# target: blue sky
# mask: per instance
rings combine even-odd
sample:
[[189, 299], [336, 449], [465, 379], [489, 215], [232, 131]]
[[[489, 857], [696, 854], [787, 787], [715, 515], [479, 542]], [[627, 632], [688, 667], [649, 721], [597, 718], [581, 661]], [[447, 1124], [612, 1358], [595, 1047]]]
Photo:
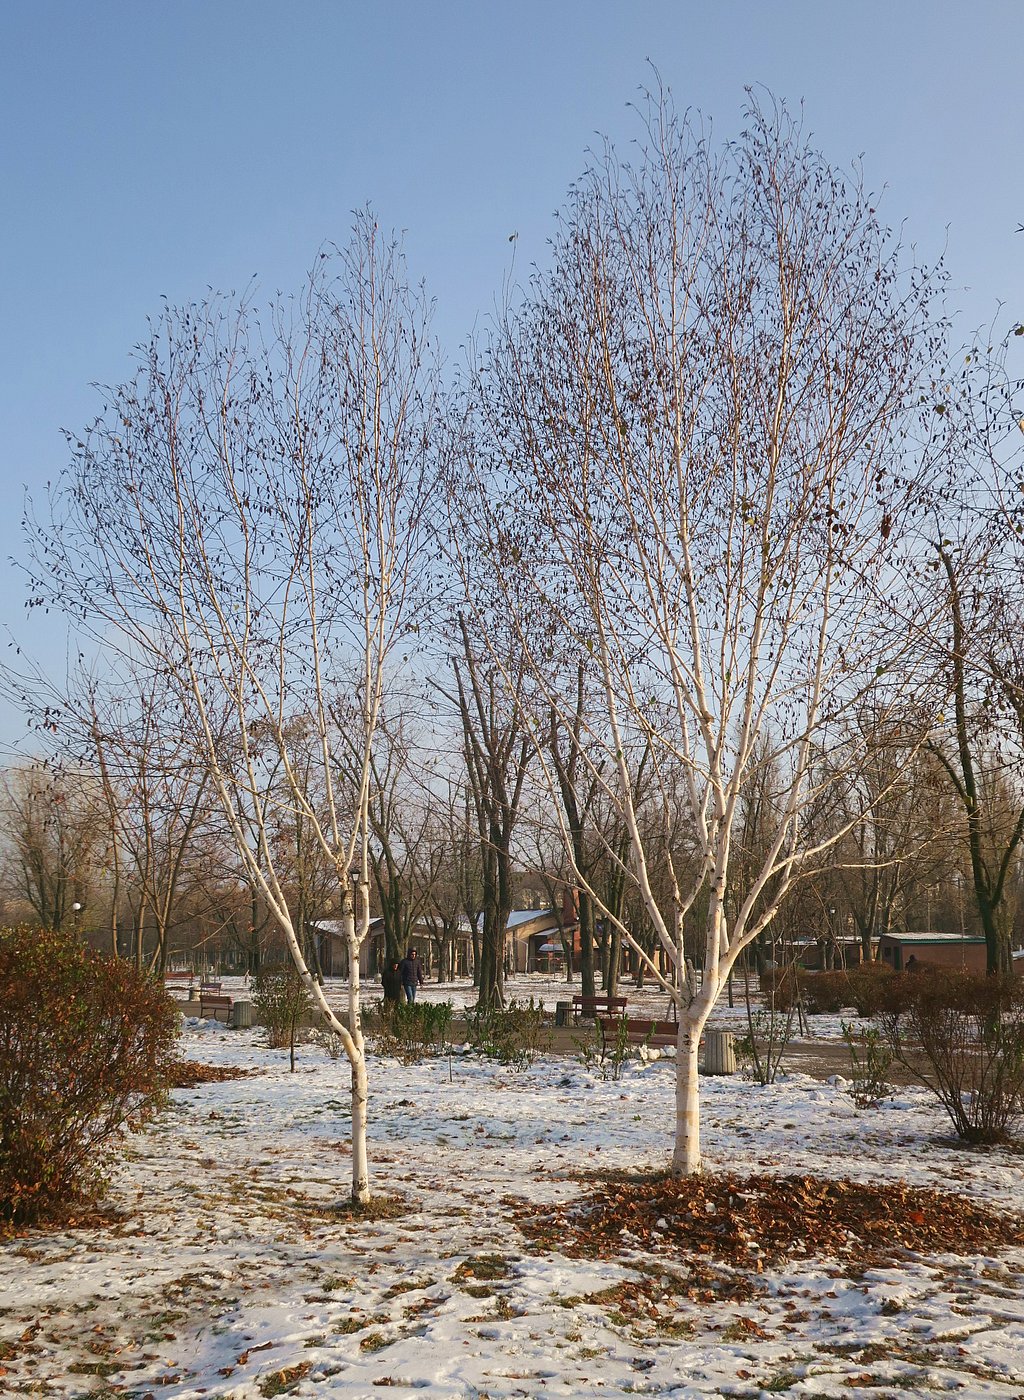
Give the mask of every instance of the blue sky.
[[[383, 224], [404, 230], [410, 267], [437, 300], [435, 327], [450, 358], [499, 295], [517, 231], [516, 271], [542, 258], [554, 211], [599, 132], [625, 144], [636, 131], [627, 106], [655, 62], [678, 105], [709, 113], [722, 140], [737, 132], [746, 84], [760, 84], [803, 110], [818, 145], [835, 165], [862, 156], [868, 185], [887, 190], [882, 208], [929, 260], [945, 250], [964, 336], [1006, 302], [1007, 316], [1024, 317], [1024, 196], [1019, 68], [1024, 46], [1024, 5], [1017, 0], [824, 2], [531, 0], [501, 6], [482, 0], [172, 0], [3, 0], [0, 19], [0, 471], [6, 508], [0, 512], [0, 625], [25, 642], [24, 584], [9, 558], [21, 552], [19, 521], [25, 490], [38, 497], [66, 463], [61, 428], [81, 429], [99, 403], [89, 383], [119, 381], [163, 294], [177, 302], [246, 285], [254, 275], [267, 291], [294, 289], [323, 239], [345, 239], [351, 209], [371, 201]], [[32, 620], [32, 644], [49, 663], [59, 665], [64, 633]], [[0, 745], [16, 741], [23, 725], [0, 710]]]

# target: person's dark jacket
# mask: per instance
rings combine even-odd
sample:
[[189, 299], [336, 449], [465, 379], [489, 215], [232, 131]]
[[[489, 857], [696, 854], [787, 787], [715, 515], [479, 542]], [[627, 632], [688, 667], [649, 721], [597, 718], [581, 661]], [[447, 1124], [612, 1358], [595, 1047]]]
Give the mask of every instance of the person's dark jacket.
[[402, 981], [399, 963], [387, 963], [381, 975], [381, 981], [385, 1000], [397, 1001], [401, 999]]
[[399, 964], [399, 969], [401, 985], [406, 986], [422, 985], [424, 980], [421, 963], [418, 958], [405, 957]]

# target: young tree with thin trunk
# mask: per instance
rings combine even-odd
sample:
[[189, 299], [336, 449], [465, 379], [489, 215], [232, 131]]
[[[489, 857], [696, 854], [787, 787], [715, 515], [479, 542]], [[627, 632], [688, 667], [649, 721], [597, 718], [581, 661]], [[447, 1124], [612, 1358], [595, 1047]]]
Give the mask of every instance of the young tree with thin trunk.
[[[481, 919], [477, 976], [480, 1008], [503, 1006], [507, 923], [513, 907], [513, 843], [533, 746], [521, 691], [519, 663], [513, 658], [503, 670], [480, 651], [463, 617], [460, 621], [461, 653], [452, 660], [455, 684], [454, 700], [461, 724], [462, 749], [479, 842]], [[503, 681], [511, 679], [511, 687], [506, 689]]]
[[[134, 678], [140, 683], [123, 696], [101, 700], [95, 686], [87, 686], [79, 700], [76, 717], [101, 778], [117, 896], [127, 896], [136, 910], [132, 955], [138, 969], [164, 974], [171, 935], [192, 885], [191, 859], [204, 825], [208, 822], [210, 802], [207, 773], [188, 737], [175, 729], [173, 713], [166, 711], [164, 683]], [[112, 927], [115, 948], [120, 946], [116, 927], [119, 899], [115, 896]], [[146, 930], [152, 925], [152, 947], [146, 951]]]
[[[83, 436], [71, 439], [73, 459], [42, 521], [29, 520], [33, 598], [72, 613], [109, 648], [166, 675], [175, 690], [183, 730], [194, 737], [247, 879], [260, 892], [285, 940], [305, 988], [344, 1046], [352, 1076], [352, 1196], [364, 1201], [370, 1192], [366, 1144], [367, 1080], [360, 1006], [359, 949], [369, 926], [368, 811], [372, 751], [387, 679], [409, 632], [431, 536], [429, 513], [439, 420], [437, 373], [427, 336], [428, 306], [408, 281], [401, 250], [362, 213], [346, 249], [322, 251], [302, 296], [257, 314], [249, 297], [234, 305], [220, 299], [165, 313], [140, 351], [134, 379], [106, 392], [101, 416]], [[287, 875], [273, 837], [301, 820], [304, 836], [332, 866], [347, 941], [350, 979], [345, 1013], [336, 1014], [303, 957], [302, 936], [288, 902]], [[340, 783], [336, 701], [343, 692], [361, 756], [354, 780]], [[317, 780], [309, 774], [310, 752], [316, 754]]]
[[949, 541], [937, 544], [939, 591], [948, 619], [948, 644], [944, 661], [948, 668], [951, 708], [947, 732], [935, 731], [929, 745], [947, 775], [961, 812], [975, 905], [986, 944], [986, 969], [991, 975], [1011, 971], [1010, 936], [1013, 910], [1008, 896], [1024, 834], [1024, 791], [1019, 778], [1020, 747], [1024, 739], [1024, 652], [1019, 635], [1024, 590], [1018, 581], [1000, 586], [992, 557], [966, 548], [956, 558]]
[[[627, 925], [621, 931], [679, 1009], [674, 1172], [700, 1170], [698, 1043], [737, 957], [768, 927], [793, 881], [840, 833], [817, 839], [804, 826], [816, 753], [827, 742], [840, 772], [860, 761], [856, 746], [839, 722], [879, 674], [897, 665], [907, 646], [907, 628], [894, 626], [888, 594], [896, 585], [896, 548], [919, 487], [907, 429], [918, 402], [920, 362], [928, 356], [927, 281], [905, 268], [867, 193], [824, 163], [782, 108], [751, 106], [743, 134], [716, 155], [703, 131], [656, 95], [647, 106], [641, 144], [626, 166], [610, 147], [574, 187], [549, 262], [496, 328], [479, 374], [465, 518], [480, 523], [466, 545], [503, 591], [530, 681], [567, 729], [573, 724], [575, 687], [565, 683], [581, 662], [589, 668], [602, 705], [581, 749], [628, 836], [624, 874], [656, 936], [656, 955], [645, 953]], [[745, 794], [767, 765], [779, 776], [759, 861], [741, 876], [734, 859]], [[689, 912], [703, 907], [703, 973], [687, 965], [683, 928]], [[638, 800], [638, 774], [646, 754], [645, 810]]]
[[960, 359], [960, 368], [934, 387], [934, 435], [944, 449], [947, 478], [928, 543], [942, 622], [926, 639], [939, 658], [951, 700], [944, 719], [932, 736], [931, 749], [946, 772], [961, 815], [973, 898], [987, 950], [987, 970], [993, 974], [1009, 970], [1015, 875], [1024, 841], [1024, 790], [1020, 778], [1024, 723], [1024, 651], [1020, 623], [1024, 610], [1024, 328], [1023, 324], [1011, 324], [1004, 334], [979, 334]]
[[[549, 751], [551, 765], [557, 779], [558, 792], [564, 812], [565, 826], [572, 848], [572, 867], [584, 873], [585, 882], [575, 894], [580, 946], [579, 968], [582, 994], [591, 997], [595, 995], [594, 951], [596, 934], [595, 903], [591, 893], [598, 856], [594, 841], [593, 809], [600, 794], [599, 784], [586, 766], [581, 747], [587, 700], [586, 685], [586, 670], [581, 663], [578, 671], [576, 701], [565, 730], [560, 726], [558, 712], [553, 707], [550, 720]], [[612, 967], [610, 993], [614, 994], [618, 967]]]

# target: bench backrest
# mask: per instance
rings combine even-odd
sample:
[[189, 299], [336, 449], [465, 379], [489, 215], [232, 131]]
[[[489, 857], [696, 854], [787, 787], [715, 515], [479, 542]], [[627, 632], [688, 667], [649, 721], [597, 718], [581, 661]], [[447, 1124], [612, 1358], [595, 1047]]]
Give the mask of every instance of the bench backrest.
[[678, 1024], [672, 1021], [641, 1018], [601, 1018], [602, 1034], [606, 1040], [613, 1040], [618, 1036], [620, 1027], [624, 1027], [626, 1038], [629, 1042], [659, 1041], [664, 1040], [676, 1043], [678, 1036]]
[[232, 998], [227, 995], [202, 995], [200, 999], [201, 1006], [216, 1009], [230, 1009], [232, 1005]]
[[578, 994], [573, 997], [573, 1008], [578, 1007], [585, 1010], [607, 1009], [608, 1011], [625, 1010], [627, 1003], [627, 997], [597, 995], [590, 997]]

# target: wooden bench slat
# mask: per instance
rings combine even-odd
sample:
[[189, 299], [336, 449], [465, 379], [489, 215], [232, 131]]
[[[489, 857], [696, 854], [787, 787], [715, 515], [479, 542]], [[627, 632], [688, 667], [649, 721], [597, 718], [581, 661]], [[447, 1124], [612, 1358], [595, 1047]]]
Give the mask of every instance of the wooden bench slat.
[[201, 1018], [207, 1017], [208, 1013], [212, 1013], [214, 1019], [220, 1019], [217, 1013], [223, 1011], [227, 1013], [225, 1019], [229, 1019], [233, 1004], [233, 998], [229, 995], [201, 994], [199, 1000], [199, 1014]]
[[572, 1012], [575, 1020], [582, 1016], [593, 1017], [601, 1013], [608, 1015], [625, 1012], [627, 1001], [627, 997], [604, 995], [596, 995], [592, 997], [577, 994], [572, 997]]
[[620, 1033], [624, 1033], [627, 1044], [647, 1044], [657, 1046], [677, 1045], [679, 1028], [676, 1022], [643, 1018], [617, 1017], [599, 1017], [598, 1022], [604, 1048], [618, 1043]]

